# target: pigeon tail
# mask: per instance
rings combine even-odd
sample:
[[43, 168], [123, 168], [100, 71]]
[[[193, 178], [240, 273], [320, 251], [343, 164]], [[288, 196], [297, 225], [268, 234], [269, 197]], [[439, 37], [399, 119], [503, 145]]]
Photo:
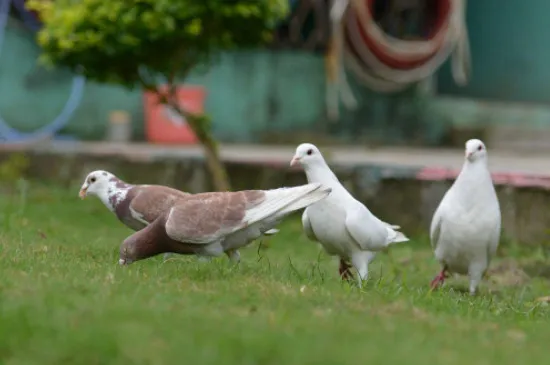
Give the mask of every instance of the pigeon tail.
[[245, 215], [242, 221], [249, 225], [267, 219], [276, 221], [295, 211], [306, 207], [324, 198], [330, 194], [331, 188], [318, 183], [313, 183], [300, 186], [275, 189], [264, 191], [265, 195], [265, 200], [261, 203], [247, 210]]
[[396, 231], [397, 236], [393, 239], [392, 243], [396, 243], [407, 242], [409, 241], [409, 238], [407, 237], [401, 232]]
[[408, 242], [409, 238], [405, 236], [402, 232], [396, 231], [390, 228], [388, 228], [388, 237], [387, 246], [389, 246], [396, 243]]
[[314, 203], [327, 197], [331, 192], [332, 188], [322, 184], [318, 183], [311, 183], [306, 185], [293, 188], [289, 189], [297, 189], [295, 191], [304, 190], [305, 194], [298, 198], [293, 201], [281, 210], [277, 215], [284, 215], [300, 209], [305, 208]]
[[263, 233], [264, 235], [269, 236], [277, 234], [279, 231], [279, 229], [274, 228], [269, 230], [268, 230]]

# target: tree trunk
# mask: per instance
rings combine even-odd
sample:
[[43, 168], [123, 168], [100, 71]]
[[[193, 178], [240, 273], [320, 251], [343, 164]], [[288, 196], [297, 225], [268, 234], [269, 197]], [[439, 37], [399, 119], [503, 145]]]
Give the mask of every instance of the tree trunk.
[[194, 118], [192, 116], [186, 119], [193, 130], [203, 147], [207, 166], [211, 175], [215, 190], [218, 191], [230, 191], [231, 188], [226, 168], [220, 157], [217, 144], [213, 137], [209, 131], [204, 131], [201, 133], [196, 131], [202, 127], [195, 128], [193, 127], [194, 123], [189, 120]]
[[180, 107], [179, 103], [175, 97], [170, 97], [167, 103], [172, 108], [185, 119], [192, 130], [199, 140], [203, 148], [207, 167], [209, 171], [216, 191], [230, 191], [231, 189], [227, 171], [220, 157], [217, 144], [207, 124], [207, 120], [205, 116], [195, 115], [186, 111]]

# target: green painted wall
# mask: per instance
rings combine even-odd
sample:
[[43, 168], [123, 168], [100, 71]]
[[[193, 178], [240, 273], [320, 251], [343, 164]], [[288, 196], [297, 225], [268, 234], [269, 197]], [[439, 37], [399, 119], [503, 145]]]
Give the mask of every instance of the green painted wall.
[[550, 47], [548, 47], [548, 37], [550, 33], [550, 0], [540, 0], [519, 1], [513, 0], [488, 0], [474, 1], [470, 0], [467, 6], [467, 23], [469, 28], [473, 65], [473, 78], [467, 87], [457, 87], [454, 83], [447, 68], [440, 74], [438, 88], [441, 94], [487, 99], [531, 102], [547, 104], [550, 100]]
[[206, 108], [214, 120], [214, 132], [225, 141], [251, 141], [260, 139], [273, 132], [283, 132], [313, 126], [323, 115], [322, 104], [324, 100], [324, 79], [323, 62], [316, 56], [304, 53], [253, 52], [255, 53], [236, 53], [224, 55], [220, 61], [203, 74], [198, 72], [190, 77], [189, 83], [204, 85], [208, 92]]
[[[309, 54], [289, 53], [256, 52], [228, 54], [223, 56], [220, 61], [206, 71], [196, 70], [187, 83], [203, 85], [208, 91], [206, 109], [212, 116], [216, 135], [226, 141], [252, 141], [268, 131], [287, 131], [295, 127], [313, 125], [322, 112], [320, 105], [324, 99], [323, 62], [317, 57]], [[25, 131], [32, 130], [52, 120], [62, 109], [71, 91], [72, 76], [65, 72], [45, 70], [36, 61], [40, 50], [35, 44], [31, 33], [16, 21], [10, 20], [0, 57], [0, 114], [9, 125]], [[116, 109], [126, 110], [131, 113], [135, 128], [135, 138], [143, 138], [143, 125], [144, 121], [141, 91], [128, 91], [117, 87], [88, 82], [80, 105], [64, 132], [84, 138], [101, 138], [104, 134], [109, 112]]]
[[[59, 70], [49, 71], [37, 64], [37, 58], [40, 52], [34, 41], [31, 33], [19, 23], [13, 20], [9, 22], [0, 56], [0, 114], [6, 123], [15, 128], [26, 131], [33, 130], [51, 121], [59, 114], [67, 100], [71, 89], [72, 75]], [[131, 111], [133, 119], [141, 121], [136, 129], [136, 134], [142, 134], [142, 115], [141, 102], [138, 93], [125, 91], [119, 88], [101, 85], [93, 83], [87, 83], [83, 98], [78, 109], [71, 119], [66, 132], [85, 137], [97, 137], [103, 134], [106, 120], [110, 110], [119, 108]]]
[[[188, 83], [202, 85], [208, 90], [206, 109], [213, 118], [215, 134], [222, 140], [239, 142], [289, 140], [300, 131], [302, 136], [326, 134], [342, 139], [398, 142], [414, 134], [422, 140], [438, 137], [437, 129], [430, 127], [429, 118], [420, 117], [419, 103], [403, 103], [411, 93], [391, 99], [370, 92], [355, 84], [356, 95], [361, 101], [359, 109], [353, 112], [342, 110], [342, 121], [335, 123], [327, 122], [325, 116], [325, 93], [324, 64], [322, 56], [305, 53], [257, 51], [227, 54], [209, 69], [198, 70], [189, 78]], [[61, 110], [71, 91], [71, 76], [65, 72], [44, 70], [36, 61], [39, 51], [30, 32], [12, 19], [9, 25], [0, 59], [0, 114], [8, 124], [22, 130], [32, 130], [52, 120]], [[140, 91], [128, 91], [117, 87], [88, 82], [81, 103], [64, 132], [86, 139], [102, 138], [105, 133], [109, 112], [116, 109], [130, 111], [134, 125], [134, 138], [142, 140], [144, 119]]]
[[[519, 123], [535, 125], [539, 127], [550, 126], [550, 109], [545, 106], [550, 98], [550, 51], [545, 42], [550, 25], [546, 15], [550, 9], [550, 1], [532, 0], [528, 6], [514, 1], [485, 0], [468, 3], [468, 20], [473, 59], [473, 78], [466, 88], [455, 86], [446, 65], [437, 77], [438, 92], [446, 98], [414, 96], [414, 89], [394, 96], [377, 95], [354, 83], [353, 87], [360, 102], [359, 108], [353, 112], [342, 109], [342, 120], [332, 124], [325, 119], [324, 65], [321, 56], [304, 53], [284, 53], [264, 51], [225, 54], [220, 61], [204, 72], [195, 71], [187, 83], [203, 85], [207, 90], [206, 110], [213, 118], [215, 135], [223, 141], [250, 142], [265, 140], [289, 139], [301, 135], [323, 135], [344, 140], [396, 143], [436, 144], [443, 140], [450, 125], [509, 124]], [[36, 62], [39, 51], [30, 32], [12, 18], [9, 24], [0, 56], [0, 114], [10, 125], [23, 130], [32, 130], [50, 121], [60, 112], [70, 92], [71, 76], [64, 72], [43, 70]], [[140, 92], [88, 82], [80, 105], [64, 132], [86, 139], [103, 138], [109, 111], [122, 109], [131, 113], [135, 139], [143, 139], [143, 113]], [[464, 99], [452, 99], [457, 96], [487, 99], [518, 100], [539, 103], [536, 112], [525, 106], [503, 113], [498, 112], [500, 106]]]

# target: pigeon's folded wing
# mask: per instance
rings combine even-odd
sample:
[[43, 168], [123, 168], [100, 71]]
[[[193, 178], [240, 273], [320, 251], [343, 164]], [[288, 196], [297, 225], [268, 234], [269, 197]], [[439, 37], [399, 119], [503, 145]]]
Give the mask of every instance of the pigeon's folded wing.
[[219, 240], [225, 236], [268, 218], [275, 218], [306, 206], [326, 196], [331, 190], [320, 189], [321, 184], [309, 184], [298, 187], [276, 189], [267, 191], [253, 190], [234, 192], [227, 192], [211, 193], [204, 199], [187, 199], [177, 203], [169, 212], [165, 225], [168, 236], [177, 241], [182, 242], [200, 244], [208, 244]]
[[489, 260], [493, 257], [495, 256], [499, 244], [501, 231], [501, 227], [500, 214], [499, 217], [498, 223], [493, 229], [493, 230], [490, 235], [489, 240], [489, 247], [488, 251], [489, 257], [488, 255]]
[[174, 204], [176, 200], [191, 195], [168, 187], [153, 185], [144, 185], [134, 187], [135, 192], [134, 198], [131, 200], [129, 208], [133, 218], [140, 221], [145, 224], [148, 224], [156, 219]]
[[459, 216], [462, 211], [460, 200], [457, 202], [455, 190], [457, 185], [453, 185], [445, 194], [442, 199], [433, 216], [430, 227], [430, 237], [431, 245], [434, 251], [439, 244], [441, 237], [441, 231], [445, 220], [449, 221], [449, 217], [451, 217], [450, 221]]
[[398, 230], [401, 229], [401, 226], [397, 225], [390, 224], [386, 222], [382, 221], [382, 222], [390, 228], [394, 230]]
[[388, 242], [388, 230], [392, 230], [383, 222], [377, 219], [368, 211], [366, 207], [362, 206], [361, 207], [357, 207], [347, 212], [345, 222], [345, 226], [348, 232], [351, 236], [363, 250], [380, 250], [387, 246]]
[[432, 219], [430, 229], [430, 240], [432, 248], [435, 249], [438, 245], [441, 232], [441, 226], [443, 221], [442, 212], [442, 206], [440, 203], [440, 205], [436, 210]]
[[318, 240], [311, 226], [309, 219], [307, 215], [307, 208], [303, 213], [302, 218], [302, 222], [304, 231], [306, 235], [310, 240], [314, 241], [318, 241]]

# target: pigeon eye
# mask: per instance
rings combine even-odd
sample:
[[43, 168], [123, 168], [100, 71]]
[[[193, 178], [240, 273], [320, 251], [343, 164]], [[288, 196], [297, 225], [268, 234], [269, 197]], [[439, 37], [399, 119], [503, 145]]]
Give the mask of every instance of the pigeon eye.
[[477, 149], [479, 151], [481, 151], [483, 148], [480, 144]]
[[307, 155], [312, 155], [313, 154], [313, 150], [312, 149], [308, 149], [310, 150], [307, 150], [306, 154], [307, 152]]
[[95, 177], [91, 177], [90, 180], [91, 183], [93, 183], [97, 180], [96, 179]]

